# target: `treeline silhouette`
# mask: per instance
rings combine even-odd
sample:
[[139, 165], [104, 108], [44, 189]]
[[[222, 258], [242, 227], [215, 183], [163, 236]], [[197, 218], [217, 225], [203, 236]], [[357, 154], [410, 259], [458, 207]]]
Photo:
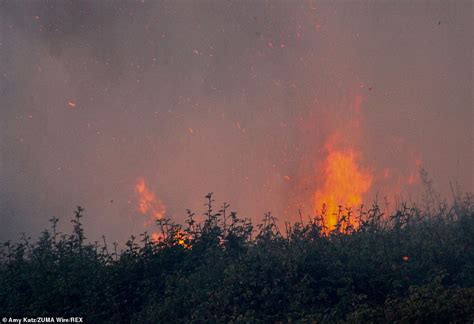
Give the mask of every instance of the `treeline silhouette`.
[[194, 213], [188, 210], [187, 223], [183, 226], [166, 219], [158, 222], [158, 240], [154, 240], [146, 233], [130, 239], [123, 250], [119, 251], [116, 243], [110, 246], [104, 237], [103, 242], [87, 243], [81, 220], [84, 210], [80, 207], [76, 208], [72, 233], [64, 234], [57, 231], [58, 218], [51, 219], [51, 229], [44, 231], [36, 243], [24, 237], [17, 243], [3, 243], [0, 270], [0, 316], [83, 316], [86, 323], [249, 322], [360, 322], [473, 322], [474, 315], [474, 199], [469, 193], [450, 204], [442, 203], [421, 208], [404, 204], [391, 215], [384, 215], [376, 203], [367, 210], [340, 209], [339, 222], [335, 229], [325, 229], [322, 215], [282, 227], [269, 212], [255, 229], [249, 219], [242, 219], [225, 204], [214, 212], [212, 194], [208, 194], [203, 222], [196, 222]]

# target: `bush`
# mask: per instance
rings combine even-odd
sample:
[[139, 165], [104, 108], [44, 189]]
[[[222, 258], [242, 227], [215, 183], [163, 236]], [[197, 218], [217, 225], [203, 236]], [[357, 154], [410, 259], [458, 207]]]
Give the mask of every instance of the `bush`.
[[77, 207], [73, 221], [73, 231], [69, 236], [56, 232], [58, 219], [53, 218], [51, 230], [44, 231], [36, 243], [24, 237], [18, 243], [4, 242], [0, 266], [0, 316], [84, 316], [86, 322], [121, 323], [191, 322], [355, 322], [469, 322], [474, 320], [474, 257], [473, 253], [474, 227], [474, 207], [471, 195], [449, 207], [425, 210], [404, 206], [389, 217], [382, 214], [376, 204], [368, 211], [360, 210], [356, 218], [348, 209], [335, 230], [330, 231], [323, 226], [319, 216], [306, 223], [286, 224], [283, 234], [276, 218], [268, 212], [256, 227], [247, 219], [239, 219], [236, 213], [225, 214], [229, 206], [225, 203], [219, 213], [212, 210], [212, 195], [208, 194], [205, 222], [199, 224], [194, 221], [192, 212], [188, 211], [187, 226], [182, 226], [163, 219], [158, 222], [160, 240], [154, 241], [145, 233], [138, 239], [132, 236], [123, 251], [110, 251], [104, 238], [102, 244], [88, 244], [81, 222], [84, 209]]

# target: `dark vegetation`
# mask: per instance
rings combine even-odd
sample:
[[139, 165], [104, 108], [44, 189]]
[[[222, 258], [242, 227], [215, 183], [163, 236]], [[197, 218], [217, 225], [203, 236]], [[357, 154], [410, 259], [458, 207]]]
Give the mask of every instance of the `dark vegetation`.
[[472, 195], [466, 195], [449, 206], [443, 203], [420, 208], [404, 205], [390, 216], [383, 214], [375, 203], [370, 209], [355, 211], [345, 210], [341, 212], [339, 230], [328, 232], [318, 217], [279, 227], [275, 218], [269, 212], [254, 229], [250, 221], [228, 212], [229, 206], [225, 203], [219, 211], [214, 211], [212, 197], [209, 193], [204, 223], [196, 223], [192, 212], [188, 211], [187, 226], [181, 226], [164, 219], [157, 224], [162, 240], [154, 243], [146, 232], [139, 237], [131, 237], [123, 251], [117, 251], [117, 245], [109, 246], [104, 238], [102, 243], [88, 244], [81, 223], [83, 208], [76, 208], [72, 234], [57, 233], [57, 218], [52, 218], [52, 229], [44, 231], [36, 244], [24, 237], [19, 243], [5, 243], [0, 266], [0, 316], [82, 316], [89, 323], [262, 322], [463, 322], [472, 322], [474, 318], [474, 203]]

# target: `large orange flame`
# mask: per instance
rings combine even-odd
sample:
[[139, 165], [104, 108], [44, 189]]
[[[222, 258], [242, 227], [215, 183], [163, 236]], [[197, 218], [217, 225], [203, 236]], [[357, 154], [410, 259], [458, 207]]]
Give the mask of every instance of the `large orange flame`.
[[[328, 151], [327, 157], [322, 165], [322, 186], [314, 193], [314, 207], [316, 214], [319, 210], [323, 217], [323, 221], [328, 230], [333, 230], [338, 222], [338, 217], [341, 216], [339, 212], [340, 206], [344, 208], [354, 208], [358, 207], [362, 204], [364, 195], [370, 189], [372, 182], [372, 177], [368, 171], [363, 169], [359, 166], [358, 159], [359, 155], [353, 148], [345, 149], [336, 149], [331, 145], [327, 144], [326, 147]], [[357, 227], [356, 223], [352, 222], [353, 227]]]

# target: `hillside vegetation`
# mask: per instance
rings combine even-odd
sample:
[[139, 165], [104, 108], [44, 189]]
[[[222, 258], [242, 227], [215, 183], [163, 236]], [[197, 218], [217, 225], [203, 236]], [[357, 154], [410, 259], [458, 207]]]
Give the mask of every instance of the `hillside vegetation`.
[[325, 228], [320, 216], [293, 224], [279, 223], [269, 212], [256, 227], [247, 219], [241, 219], [225, 205], [214, 210], [212, 196], [208, 194], [204, 222], [198, 224], [190, 210], [185, 227], [163, 219], [156, 224], [160, 240], [154, 241], [145, 233], [138, 237], [131, 237], [123, 251], [117, 251], [117, 244], [88, 243], [81, 222], [84, 210], [78, 206], [72, 224], [72, 234], [57, 233], [57, 219], [53, 217], [51, 229], [44, 231], [37, 242], [24, 238], [17, 243], [3, 243], [0, 270], [0, 316], [83, 316], [86, 323], [267, 322], [306, 322], [310, 323], [341, 322], [361, 323], [374, 322], [472, 322], [474, 317], [474, 200], [469, 194], [449, 205], [443, 203], [421, 209], [403, 204], [393, 215], [383, 215], [377, 204], [364, 211], [341, 210], [338, 227], [331, 231]]

